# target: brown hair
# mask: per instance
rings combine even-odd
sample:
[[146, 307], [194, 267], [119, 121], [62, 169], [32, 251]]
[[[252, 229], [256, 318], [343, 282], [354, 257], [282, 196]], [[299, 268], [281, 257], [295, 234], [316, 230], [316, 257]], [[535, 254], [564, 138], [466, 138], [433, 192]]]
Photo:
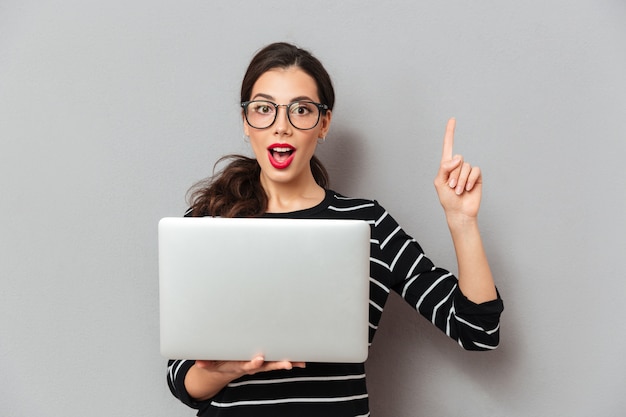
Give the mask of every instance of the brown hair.
[[[240, 155], [227, 155], [218, 160], [214, 168], [214, 175], [195, 184], [188, 192], [189, 207], [188, 216], [254, 217], [262, 215], [266, 211], [268, 198], [260, 182], [261, 169], [256, 159]], [[257, 53], [250, 63], [242, 81], [241, 92], [241, 102], [249, 100], [254, 84], [261, 75], [272, 69], [296, 66], [311, 76], [316, 82], [320, 101], [332, 110], [335, 99], [332, 81], [320, 61], [307, 51], [287, 43], [280, 42], [268, 45]], [[317, 184], [326, 189], [330, 183], [327, 171], [318, 158], [314, 155], [310, 162], [312, 173]], [[225, 167], [216, 173], [215, 171], [220, 163], [228, 163]]]

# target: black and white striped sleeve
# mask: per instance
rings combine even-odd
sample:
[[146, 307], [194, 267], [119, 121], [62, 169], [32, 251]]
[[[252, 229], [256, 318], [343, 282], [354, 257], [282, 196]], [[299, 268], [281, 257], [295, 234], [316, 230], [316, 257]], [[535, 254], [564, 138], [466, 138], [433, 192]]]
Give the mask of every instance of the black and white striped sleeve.
[[184, 380], [188, 371], [195, 362], [192, 360], [168, 360], [167, 377], [168, 386], [173, 395], [186, 405], [193, 408], [199, 408], [200, 403], [194, 400], [188, 393], [184, 385]]
[[388, 282], [389, 287], [398, 293], [423, 316], [467, 350], [486, 350], [495, 349], [499, 343], [499, 318], [504, 306], [499, 296], [496, 300], [480, 304], [475, 304], [464, 296], [458, 286], [458, 279], [449, 271], [436, 267], [425, 255], [419, 244], [402, 229], [386, 210], [377, 205], [376, 209], [377, 213], [372, 230], [373, 236], [378, 245], [373, 245], [372, 257], [376, 258], [378, 264], [385, 267], [377, 269], [387, 276], [380, 281]]

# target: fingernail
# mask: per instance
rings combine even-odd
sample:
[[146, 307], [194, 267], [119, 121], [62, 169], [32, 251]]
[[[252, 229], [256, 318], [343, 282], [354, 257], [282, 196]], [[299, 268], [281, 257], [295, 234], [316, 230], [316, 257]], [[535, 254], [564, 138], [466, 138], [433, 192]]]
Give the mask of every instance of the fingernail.
[[456, 179], [452, 178], [449, 182], [449, 186], [450, 188], [454, 188], [456, 185]]

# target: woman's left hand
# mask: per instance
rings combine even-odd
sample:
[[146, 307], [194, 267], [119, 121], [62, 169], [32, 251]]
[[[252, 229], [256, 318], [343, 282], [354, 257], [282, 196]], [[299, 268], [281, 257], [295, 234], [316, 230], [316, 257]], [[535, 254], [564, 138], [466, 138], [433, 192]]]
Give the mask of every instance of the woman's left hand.
[[456, 120], [452, 117], [447, 124], [444, 137], [442, 157], [438, 173], [434, 181], [440, 202], [445, 212], [448, 222], [460, 220], [473, 219], [477, 217], [480, 206], [482, 191], [482, 175], [479, 167], [473, 166], [466, 162], [461, 155], [453, 155], [454, 135]]

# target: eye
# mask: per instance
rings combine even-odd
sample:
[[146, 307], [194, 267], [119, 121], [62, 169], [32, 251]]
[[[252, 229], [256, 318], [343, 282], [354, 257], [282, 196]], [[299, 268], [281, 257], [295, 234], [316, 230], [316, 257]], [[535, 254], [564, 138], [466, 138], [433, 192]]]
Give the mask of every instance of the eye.
[[256, 113], [265, 115], [272, 114], [274, 111], [274, 107], [271, 103], [265, 102], [252, 102], [250, 105], [250, 110]]
[[306, 102], [296, 102], [291, 105], [290, 109], [290, 113], [293, 115], [302, 116], [306, 116], [311, 114], [315, 112], [316, 108], [312, 103]]

